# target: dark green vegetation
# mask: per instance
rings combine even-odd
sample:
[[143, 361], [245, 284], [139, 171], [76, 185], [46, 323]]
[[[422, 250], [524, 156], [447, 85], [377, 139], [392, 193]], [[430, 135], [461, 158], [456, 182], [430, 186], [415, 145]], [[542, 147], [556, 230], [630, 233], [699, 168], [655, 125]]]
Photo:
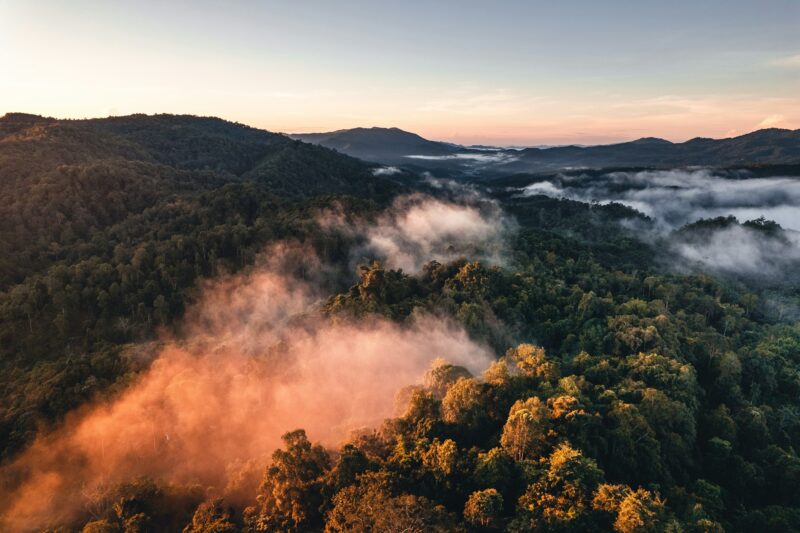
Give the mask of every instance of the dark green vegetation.
[[[322, 311], [333, 319], [358, 319], [375, 314], [403, 322], [418, 308], [452, 316], [475, 338], [493, 346], [500, 357], [481, 377], [444, 363], [431, 369], [422, 386], [408, 388], [405, 414], [353, 437], [338, 450], [324, 450], [300, 429], [286, 434], [248, 508], [234, 508], [199, 489], [137, 479], [118, 488], [112, 504], [90, 523], [67, 525], [85, 531], [297, 531], [722, 531], [783, 531], [800, 529], [800, 327], [772, 319], [759, 292], [705, 274], [675, 275], [659, 269], [653, 248], [616, 223], [640, 215], [620, 205], [599, 206], [543, 197], [499, 198], [519, 224], [507, 267], [491, 267], [466, 259], [447, 264], [431, 262], [416, 276], [366, 264], [356, 285], [332, 295]], [[59, 122], [21, 115], [0, 120], [2, 259], [0, 335], [2, 362], [2, 442], [5, 457], [13, 456], [43, 426], [51, 425], [76, 405], [125, 386], [139, 366], [124, 357], [126, 344], [151, 338], [156, 327], [172, 325], [195, 295], [197, 279], [245, 267], [269, 241], [292, 239], [308, 241], [328, 262], [345, 262], [350, 241], [315, 231], [315, 213], [335, 201], [368, 219], [402, 186], [373, 178], [367, 166], [332, 152], [218, 120], [183, 117], [131, 117], [101, 121]], [[702, 238], [702, 225], [686, 229]]]

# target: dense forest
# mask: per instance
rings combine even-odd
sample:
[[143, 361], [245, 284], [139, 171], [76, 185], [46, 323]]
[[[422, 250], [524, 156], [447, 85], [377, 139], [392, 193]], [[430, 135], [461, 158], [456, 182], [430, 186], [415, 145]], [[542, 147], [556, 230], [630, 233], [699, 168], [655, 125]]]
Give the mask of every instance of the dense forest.
[[[654, 221], [629, 206], [514, 194], [508, 187], [446, 182], [399, 169], [389, 172], [334, 151], [218, 119], [166, 115], [68, 121], [12, 113], [0, 119], [0, 485], [0, 529], [64, 532], [404, 531], [687, 531], [800, 531], [800, 324], [796, 322], [799, 282], [791, 273], [767, 280], [692, 267], [677, 269], [667, 259], [673, 242], [703, 244], [713, 229], [738, 228], [786, 240], [783, 228], [767, 220], [740, 221], [725, 217], [699, 221], [657, 238], [643, 237]], [[212, 486], [205, 478], [177, 482], [169, 475], [131, 477], [62, 520], [37, 515], [24, 525], [13, 514], [20, 509], [20, 489], [37, 468], [20, 460], [38, 440], [58, 431], [86, 406], [111, 404], [140, 381], [154, 361], [141, 352], [166, 338], [191, 342], [185, 316], [214, 279], [260, 271], [272, 244], [297, 242], [311, 251], [286, 267], [286, 276], [315, 283], [320, 296], [289, 320], [295, 323], [368, 324], [377, 319], [407, 329], [425, 316], [445, 317], [495, 356], [487, 368], [469, 369], [430, 352], [425, 376], [397, 392], [397, 410], [372, 427], [354, 427], [332, 442], [296, 426], [283, 427], [282, 446], [255, 467], [258, 474], [243, 493]], [[429, 199], [483, 216], [487, 211], [505, 220], [500, 255], [485, 253], [495, 234], [471, 248], [424, 240], [421, 269], [398, 269], [390, 254], [369, 246], [373, 230]], [[283, 347], [259, 347], [278, 358]]]

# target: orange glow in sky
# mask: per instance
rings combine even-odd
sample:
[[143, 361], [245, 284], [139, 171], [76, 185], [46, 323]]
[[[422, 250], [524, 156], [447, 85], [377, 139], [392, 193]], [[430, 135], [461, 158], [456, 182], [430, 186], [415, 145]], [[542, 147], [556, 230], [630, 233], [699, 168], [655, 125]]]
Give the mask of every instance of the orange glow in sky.
[[212, 115], [274, 131], [293, 132], [325, 131], [360, 126], [395, 126], [432, 138], [464, 143], [531, 144], [603, 143], [654, 135], [678, 141], [698, 136], [725, 137], [767, 127], [800, 128], [800, 3], [791, 0], [679, 2], [641, 8], [638, 3], [554, 2], [443, 2], [432, 5], [414, 1], [397, 5], [380, 2], [231, 2], [108, 3], [88, 0], [24, 2], [0, 2], [0, 73], [0, 113], [16, 111], [71, 118], [161, 112]]

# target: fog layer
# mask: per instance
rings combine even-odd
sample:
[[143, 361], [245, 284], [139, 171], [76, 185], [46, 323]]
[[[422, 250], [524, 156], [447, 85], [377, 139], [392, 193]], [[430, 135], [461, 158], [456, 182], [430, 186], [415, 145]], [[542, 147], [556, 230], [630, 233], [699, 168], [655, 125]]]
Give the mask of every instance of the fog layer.
[[[470, 340], [464, 330], [443, 318], [419, 314], [403, 325], [376, 318], [352, 323], [346, 320], [333, 321], [319, 314], [321, 293], [316, 284], [287, 275], [286, 261], [304, 260], [305, 280], [324, 269], [311, 251], [300, 245], [280, 245], [267, 250], [260, 265], [246, 273], [208, 282], [197, 305], [188, 310], [179, 338], [163, 338], [158, 344], [154, 361], [128, 388], [111, 401], [99, 402], [72, 414], [58, 431], [42, 436], [2, 473], [9, 488], [0, 497], [0, 524], [14, 531], [87, 517], [118, 483], [143, 475], [169, 482], [196, 483], [233, 501], [241, 494], [253, 494], [254, 484], [285, 431], [304, 427], [311, 438], [333, 446], [353, 429], [378, 424], [393, 412], [395, 393], [402, 387], [419, 381], [434, 359], [441, 358], [478, 372], [492, 361], [490, 350]], [[473, 208], [418, 198], [398, 205], [367, 232], [364, 239], [392, 265], [413, 270], [424, 255], [448, 257], [452, 241], [498, 237], [494, 221]]]
[[562, 175], [532, 184], [521, 190], [524, 195], [542, 194], [588, 202], [617, 202], [631, 207], [651, 217], [667, 228], [675, 228], [700, 219], [732, 215], [743, 221], [763, 217], [777, 222], [785, 228], [800, 231], [800, 179], [792, 177], [777, 177], [755, 178], [744, 174], [698, 169], [631, 172], [615, 172], [599, 175]]
[[[636, 226], [637, 235], [645, 239], [666, 239], [666, 246], [660, 250], [671, 266], [683, 271], [699, 269], [761, 278], [766, 281], [799, 283], [791, 279], [800, 263], [800, 179], [793, 177], [771, 177], [757, 178], [747, 173], [698, 169], [631, 172], [614, 172], [603, 174], [562, 175], [528, 185], [521, 190], [521, 194], [527, 196], [539, 194], [587, 202], [620, 203], [642, 212], [653, 220], [653, 226], [646, 229]], [[777, 222], [784, 230], [764, 231], [737, 224], [726, 224], [692, 235], [670, 232], [698, 220], [734, 216], [740, 222], [762, 218]]]

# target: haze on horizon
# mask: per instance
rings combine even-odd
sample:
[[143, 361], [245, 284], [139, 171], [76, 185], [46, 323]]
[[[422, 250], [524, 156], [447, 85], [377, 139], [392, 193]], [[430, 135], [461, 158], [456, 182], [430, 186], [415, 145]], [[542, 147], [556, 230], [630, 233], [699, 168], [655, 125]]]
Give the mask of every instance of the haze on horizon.
[[301, 133], [365, 126], [395, 126], [434, 139], [463, 143], [520, 144], [605, 143], [653, 135], [679, 142], [695, 136], [726, 137], [766, 127], [800, 128], [800, 3], [792, 0], [676, 2], [492, 2], [349, 2], [338, 5], [322, 1], [154, 2], [107, 3], [96, 0], [77, 0], [73, 2], [0, 0], [0, 114], [16, 111], [71, 118], [159, 112], [211, 115], [274, 131]]

